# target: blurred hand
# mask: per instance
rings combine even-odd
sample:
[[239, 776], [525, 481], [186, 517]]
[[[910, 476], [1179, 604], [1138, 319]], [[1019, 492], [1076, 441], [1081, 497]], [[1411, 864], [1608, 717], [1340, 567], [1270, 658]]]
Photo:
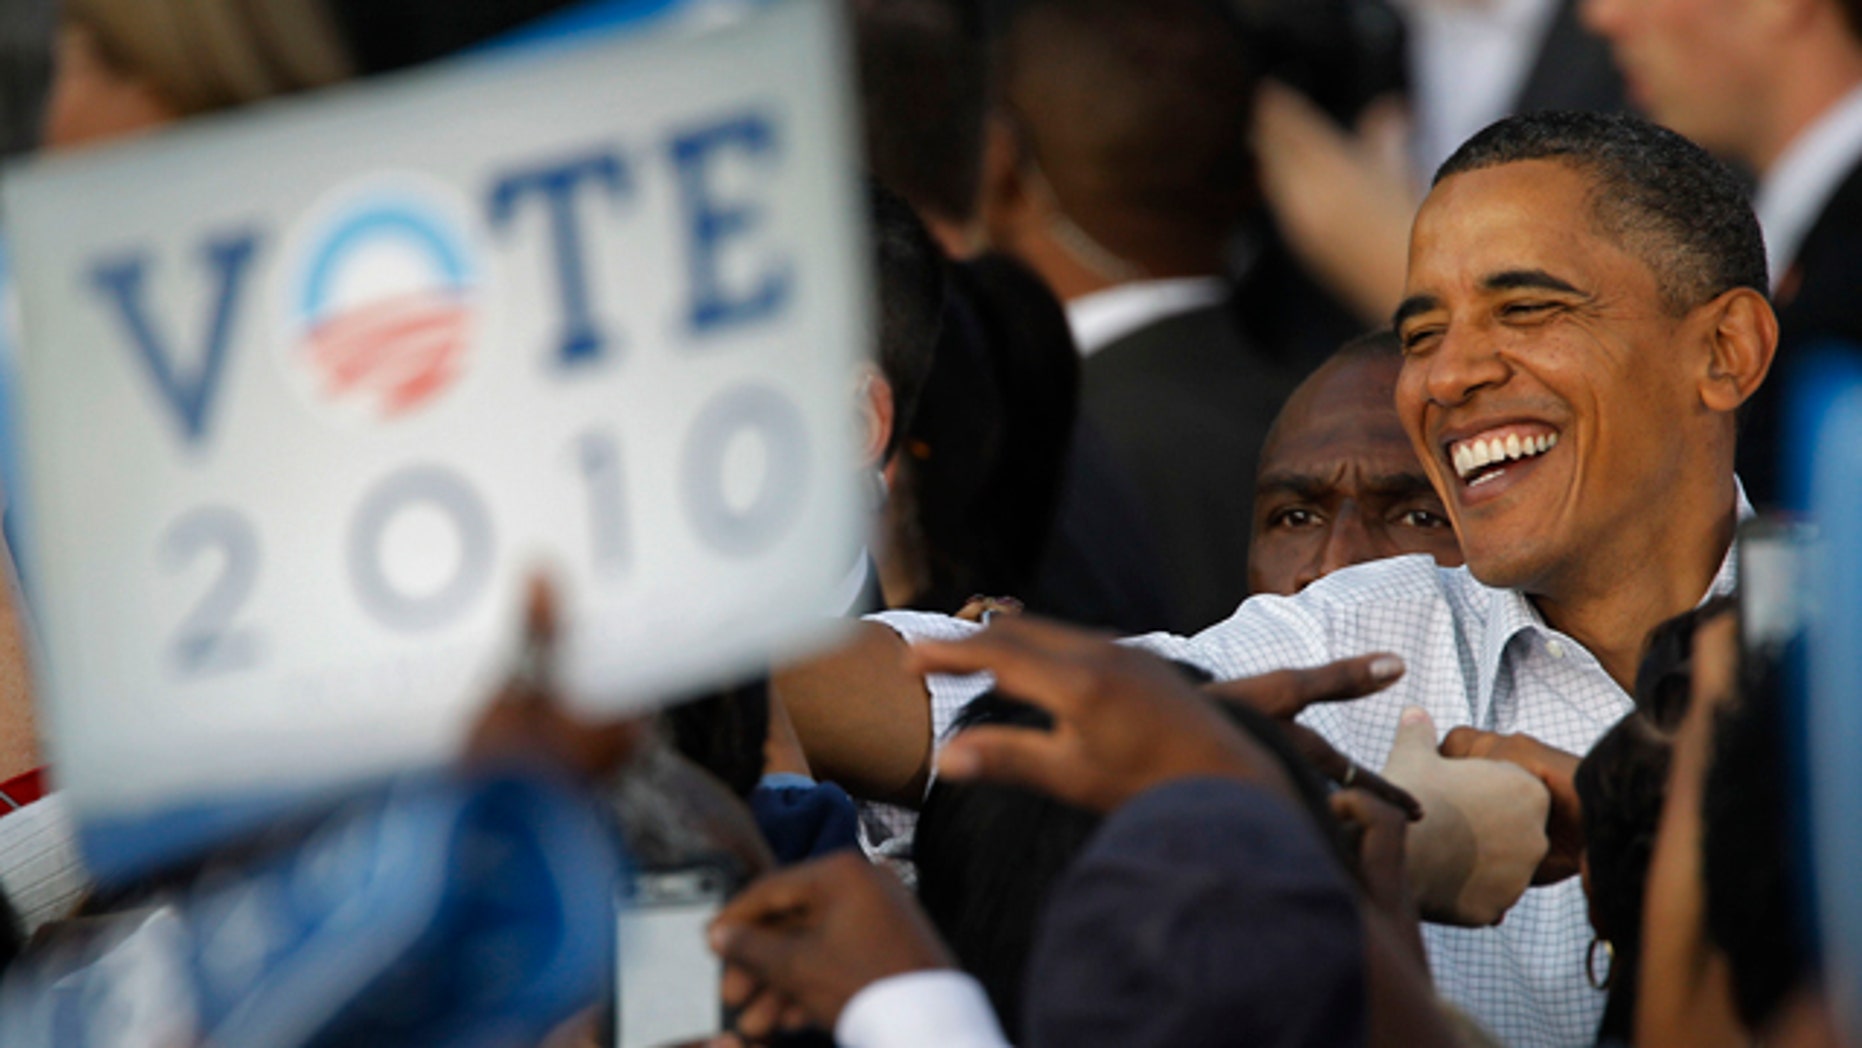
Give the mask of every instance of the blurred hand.
[[1479, 927], [1498, 923], [1527, 888], [1549, 849], [1545, 828], [1551, 800], [1543, 784], [1514, 764], [1482, 759], [1445, 759], [1437, 750], [1434, 725], [1425, 710], [1405, 709], [1383, 775], [1416, 796], [1423, 808], [1423, 820], [1410, 826], [1407, 844], [1407, 873], [1424, 918], [1440, 923]]
[[712, 948], [726, 963], [723, 992], [725, 1006], [739, 1010], [735, 1032], [751, 1041], [766, 1038], [773, 1030], [811, 1024], [831, 1031], [848, 1001], [863, 988], [884, 978], [919, 971], [954, 967], [954, 962], [925, 917], [895, 877], [850, 851], [766, 875], [753, 883], [722, 909], [709, 930]]
[[588, 721], [568, 713], [555, 690], [555, 664], [558, 623], [555, 592], [546, 579], [533, 579], [525, 608], [524, 636], [517, 666], [468, 735], [465, 757], [468, 763], [547, 762], [584, 781], [602, 777], [628, 758], [646, 733], [645, 722], [633, 719]]
[[1420, 934], [1418, 909], [1408, 881], [1406, 841], [1410, 819], [1405, 813], [1364, 789], [1344, 789], [1330, 795], [1331, 813], [1355, 837], [1359, 876], [1370, 904], [1384, 916], [1422, 973], [1428, 971], [1426, 951]]
[[1417, 206], [1399, 151], [1388, 148], [1389, 141], [1405, 135], [1402, 111], [1387, 104], [1371, 106], [1355, 135], [1335, 125], [1331, 118], [1297, 91], [1269, 80], [1261, 85], [1254, 114], [1254, 143], [1261, 189], [1290, 247], [1324, 284], [1369, 323], [1386, 324], [1402, 294], [1407, 260], [1409, 227]]
[[998, 690], [1048, 711], [1056, 720], [1053, 732], [983, 725], [961, 733], [944, 747], [938, 762], [938, 773], [952, 780], [986, 779], [1041, 791], [1069, 803], [1104, 813], [1165, 782], [1188, 777], [1219, 776], [1253, 782], [1285, 793], [1289, 789], [1275, 761], [1161, 659], [1076, 629], [1026, 617], [1001, 620], [963, 641], [916, 644], [907, 662], [910, 673], [993, 673]]
[[1513, 763], [1538, 778], [1550, 793], [1551, 807], [1546, 830], [1551, 848], [1535, 875], [1534, 884], [1551, 884], [1577, 874], [1584, 843], [1582, 807], [1574, 785], [1574, 775], [1581, 758], [1523, 734], [1503, 735], [1467, 727], [1456, 727], [1443, 741], [1439, 752], [1450, 758], [1482, 758]]

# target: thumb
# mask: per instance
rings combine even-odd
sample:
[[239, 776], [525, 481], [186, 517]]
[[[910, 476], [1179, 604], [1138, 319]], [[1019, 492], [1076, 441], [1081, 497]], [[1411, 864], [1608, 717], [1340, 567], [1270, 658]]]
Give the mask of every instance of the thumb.
[[798, 960], [804, 951], [798, 937], [805, 933], [794, 926], [769, 928], [753, 925], [727, 923], [714, 926], [709, 933], [709, 943], [721, 959], [746, 971], [760, 984], [783, 990], [793, 985]]
[[1424, 708], [1411, 706], [1402, 711], [1393, 744], [1383, 769], [1384, 776], [1400, 783], [1409, 774], [1414, 774], [1441, 759], [1437, 751], [1436, 730], [1431, 717]]

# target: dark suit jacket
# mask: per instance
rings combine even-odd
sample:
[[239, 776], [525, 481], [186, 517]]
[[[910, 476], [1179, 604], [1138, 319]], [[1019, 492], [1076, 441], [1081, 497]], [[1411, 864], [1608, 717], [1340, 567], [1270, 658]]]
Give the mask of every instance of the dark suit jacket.
[[1623, 82], [1611, 56], [1608, 44], [1583, 28], [1578, 17], [1579, 0], [1562, 0], [1532, 67], [1511, 109], [1515, 114], [1554, 109], [1607, 112], [1622, 111], [1626, 106]]
[[1786, 272], [1779, 278], [1775, 304], [1780, 326], [1780, 342], [1770, 375], [1750, 403], [1741, 428], [1737, 467], [1750, 499], [1760, 507], [1781, 505], [1787, 498], [1779, 460], [1786, 437], [1782, 404], [1784, 380], [1794, 359], [1817, 344], [1840, 340], [1862, 346], [1862, 163], [1847, 174], [1811, 228]]
[[1227, 303], [1168, 317], [1112, 343], [1085, 359], [1082, 371], [1082, 412], [1106, 437], [1138, 498], [1162, 557], [1176, 632], [1189, 633], [1227, 617], [1247, 594], [1247, 560], [1255, 469], [1266, 431], [1300, 377], [1244, 338]]

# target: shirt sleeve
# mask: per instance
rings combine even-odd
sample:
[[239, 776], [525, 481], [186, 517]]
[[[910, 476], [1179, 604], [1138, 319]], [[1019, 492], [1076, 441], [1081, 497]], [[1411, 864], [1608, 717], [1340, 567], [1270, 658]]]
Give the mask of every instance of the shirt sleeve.
[[53, 793], [0, 819], [0, 887], [21, 919], [28, 935], [45, 923], [67, 916], [88, 887], [88, 878], [81, 861], [67, 804], [61, 794]]
[[847, 1003], [836, 1025], [835, 1039], [842, 1048], [1008, 1048], [1008, 1043], [979, 983], [963, 972], [940, 970], [916, 972], [883, 979], [862, 989]]
[[[934, 755], [947, 739], [956, 717], [972, 700], [993, 688], [993, 677], [987, 673], [964, 675], [930, 674], [925, 679], [931, 699], [931, 715]], [[963, 620], [938, 614], [900, 611], [880, 613], [866, 618], [890, 628], [909, 645], [925, 641], [953, 641], [965, 639], [978, 631], [981, 627]]]

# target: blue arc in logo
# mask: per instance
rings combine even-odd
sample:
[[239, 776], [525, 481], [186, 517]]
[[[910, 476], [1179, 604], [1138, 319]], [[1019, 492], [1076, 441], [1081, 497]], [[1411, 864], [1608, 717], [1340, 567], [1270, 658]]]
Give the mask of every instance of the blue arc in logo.
[[455, 291], [463, 289], [470, 281], [465, 250], [438, 221], [401, 203], [384, 203], [365, 207], [349, 216], [327, 236], [314, 255], [316, 260], [305, 282], [300, 306], [301, 316], [307, 319], [322, 315], [328, 302], [329, 289], [339, 265], [359, 246], [378, 239], [393, 239], [407, 242], [431, 259], [448, 288]]

